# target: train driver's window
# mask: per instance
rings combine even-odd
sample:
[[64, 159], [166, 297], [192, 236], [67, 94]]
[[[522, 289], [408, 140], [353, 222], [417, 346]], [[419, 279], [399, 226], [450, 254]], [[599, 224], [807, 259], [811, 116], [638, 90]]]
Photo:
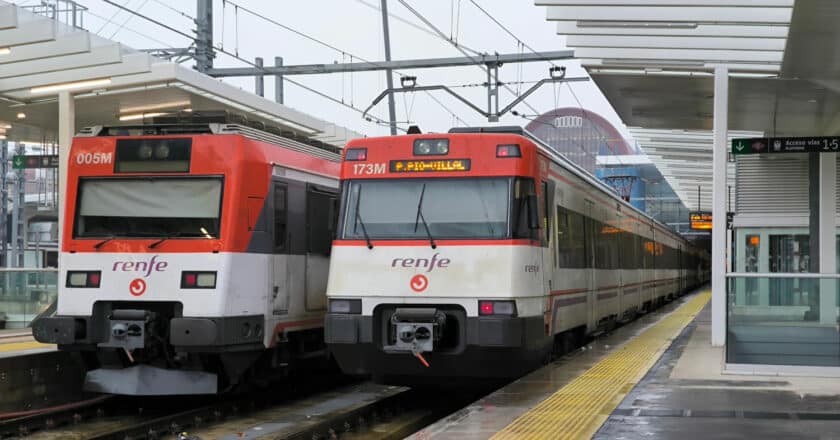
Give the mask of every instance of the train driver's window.
[[275, 252], [281, 252], [286, 250], [287, 228], [287, 188], [285, 184], [275, 184], [274, 189], [274, 242]]

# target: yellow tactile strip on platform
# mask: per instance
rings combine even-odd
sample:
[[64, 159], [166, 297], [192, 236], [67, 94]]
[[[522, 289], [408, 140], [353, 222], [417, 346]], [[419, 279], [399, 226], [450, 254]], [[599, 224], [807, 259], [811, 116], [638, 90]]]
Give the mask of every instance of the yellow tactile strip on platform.
[[37, 349], [43, 349], [55, 347], [55, 345], [51, 344], [45, 344], [32, 341], [34, 342], [22, 342], [12, 343], [0, 344], [0, 352], [4, 352], [21, 351]]
[[700, 311], [709, 300], [712, 293], [708, 290], [698, 294], [687, 302], [582, 374], [493, 436], [492, 439], [590, 439], [627, 394], [655, 363], [670, 344]]

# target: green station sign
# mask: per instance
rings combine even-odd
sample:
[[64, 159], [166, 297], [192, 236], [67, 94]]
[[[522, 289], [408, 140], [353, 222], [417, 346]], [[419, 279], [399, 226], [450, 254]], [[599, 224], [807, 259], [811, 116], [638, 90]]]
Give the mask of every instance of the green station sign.
[[40, 168], [58, 168], [58, 155], [14, 155], [12, 159], [12, 165], [13, 169]]
[[773, 138], [769, 137], [763, 138], [738, 138], [732, 140], [732, 154], [736, 155], [753, 154], [798, 153], [829, 153], [840, 152], [840, 136], [833, 137], [783, 137]]

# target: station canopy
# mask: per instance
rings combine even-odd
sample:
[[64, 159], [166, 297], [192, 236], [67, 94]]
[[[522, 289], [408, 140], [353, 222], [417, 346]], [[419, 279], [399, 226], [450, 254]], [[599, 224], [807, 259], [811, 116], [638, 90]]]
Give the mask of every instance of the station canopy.
[[75, 97], [75, 126], [77, 130], [86, 126], [139, 124], [159, 114], [180, 111], [226, 111], [252, 121], [339, 147], [360, 134], [240, 89], [176, 63], [162, 60], [91, 33], [73, 25], [0, 0], [0, 135], [9, 140], [37, 143], [55, 143], [58, 126], [57, 94], [63, 90], [71, 90]]
[[[730, 71], [728, 124], [730, 132], [745, 131], [775, 136], [833, 135], [840, 133], [840, 52], [833, 50], [840, 38], [840, 2], [832, 0], [536, 0], [534, 4], [546, 7], [547, 19], [557, 24], [557, 33], [566, 36], [566, 41], [627, 126], [667, 130], [660, 133], [636, 130], [637, 142], [660, 168], [687, 206], [695, 206], [697, 181], [712, 181], [713, 69], [724, 64]], [[675, 138], [673, 129], [690, 131], [685, 139]], [[697, 160], [705, 154], [709, 162]], [[684, 190], [693, 186], [694, 194]]]

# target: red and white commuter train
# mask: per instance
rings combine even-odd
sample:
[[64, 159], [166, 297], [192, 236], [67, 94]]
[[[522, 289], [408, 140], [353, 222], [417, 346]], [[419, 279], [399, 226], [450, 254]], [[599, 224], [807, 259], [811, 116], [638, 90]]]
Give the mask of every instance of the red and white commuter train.
[[706, 281], [708, 264], [706, 254], [617, 196], [614, 191], [517, 127], [484, 129], [454, 129], [447, 133], [359, 139], [347, 144], [341, 168], [341, 205], [338, 232], [331, 254], [325, 339], [343, 371], [353, 374], [371, 374], [379, 381], [402, 383], [473, 378], [515, 377], [531, 370], [575, 340], [635, 316]]
[[191, 394], [216, 393], [238, 383], [242, 376], [262, 367], [276, 371], [312, 353], [325, 353], [323, 342], [326, 279], [337, 204], [339, 161], [338, 150], [306, 144], [244, 125], [199, 122], [128, 127], [97, 127], [85, 130], [73, 140], [68, 170], [57, 313], [34, 323], [33, 333], [38, 341], [58, 344], [59, 349], [81, 351], [90, 362], [85, 390], [122, 394]]

